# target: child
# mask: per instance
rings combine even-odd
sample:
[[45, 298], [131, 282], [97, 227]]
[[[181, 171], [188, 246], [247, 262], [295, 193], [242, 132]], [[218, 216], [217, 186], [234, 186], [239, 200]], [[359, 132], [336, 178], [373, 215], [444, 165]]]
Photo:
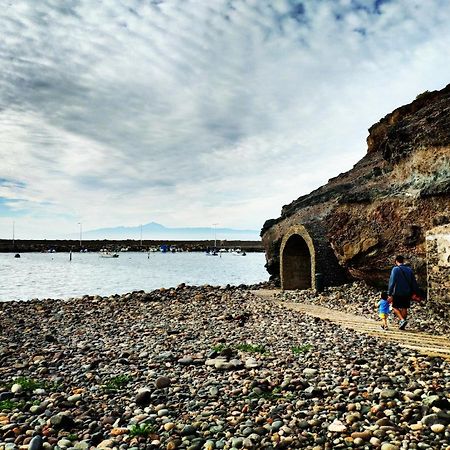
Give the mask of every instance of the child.
[[381, 294], [381, 298], [378, 302], [377, 304], [379, 316], [382, 322], [381, 328], [384, 330], [388, 329], [387, 319], [390, 312], [390, 305], [388, 301], [388, 293], [386, 292], [382, 292]]

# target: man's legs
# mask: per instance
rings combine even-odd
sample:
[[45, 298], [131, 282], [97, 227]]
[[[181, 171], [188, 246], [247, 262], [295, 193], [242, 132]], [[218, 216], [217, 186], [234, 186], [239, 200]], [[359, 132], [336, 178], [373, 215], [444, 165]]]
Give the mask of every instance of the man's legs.
[[399, 312], [402, 317], [399, 324], [399, 329], [404, 330], [407, 324], [407, 312], [408, 312], [407, 308], [399, 308]]
[[393, 307], [393, 310], [395, 314], [399, 320], [404, 320], [405, 316], [404, 318], [403, 314], [405, 310], [404, 308], [397, 308]]
[[406, 308], [401, 308], [400, 311], [401, 315], [402, 313], [403, 319], [404, 320], [408, 319], [407, 318], [408, 313], [408, 309]]
[[410, 301], [407, 296], [393, 296], [393, 311], [400, 321], [399, 328], [404, 329], [407, 323], [407, 319], [408, 309]]

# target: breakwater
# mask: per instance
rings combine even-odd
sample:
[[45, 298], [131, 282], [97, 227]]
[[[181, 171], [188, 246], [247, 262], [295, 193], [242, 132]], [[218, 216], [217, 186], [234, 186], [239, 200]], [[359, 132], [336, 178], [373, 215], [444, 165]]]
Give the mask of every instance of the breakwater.
[[[110, 251], [119, 251], [126, 248], [129, 251], [148, 251], [164, 245], [183, 251], [205, 251], [214, 247], [214, 242], [210, 240], [130, 240], [83, 240], [80, 244], [80, 240], [22, 240], [0, 239], [0, 252], [44, 252], [51, 251], [62, 252], [79, 251], [82, 249], [91, 252], [97, 252], [103, 249]], [[217, 241], [217, 248], [230, 249], [240, 249], [247, 252], [263, 252], [263, 247], [261, 241], [244, 241], [235, 240], [231, 241]]]

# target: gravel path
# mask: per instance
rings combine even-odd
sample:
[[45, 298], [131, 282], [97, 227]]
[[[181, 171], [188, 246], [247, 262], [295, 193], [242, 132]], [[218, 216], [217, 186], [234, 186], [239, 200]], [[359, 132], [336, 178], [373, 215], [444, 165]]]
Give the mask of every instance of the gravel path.
[[[276, 297], [280, 300], [290, 302], [308, 303], [357, 315], [373, 319], [378, 320], [377, 309], [375, 305], [380, 297], [380, 291], [369, 286], [364, 282], [361, 281], [336, 287], [326, 288], [324, 293], [318, 294], [313, 290], [291, 291], [280, 292]], [[435, 335], [442, 335], [450, 338], [450, 309], [447, 304], [442, 304], [426, 301], [420, 303], [412, 302], [408, 317], [408, 325], [407, 329], [415, 331], [421, 331], [431, 333]], [[390, 322], [392, 327], [398, 327], [397, 319], [391, 313]]]
[[175, 289], [108, 297], [86, 297], [69, 301], [54, 300], [0, 303], [1, 342], [0, 350], [0, 449], [87, 449], [91, 448], [144, 449], [286, 448], [299, 449], [380, 448], [384, 450], [407, 449], [450, 449], [450, 365], [442, 359], [423, 356], [410, 349], [399, 349], [389, 343], [304, 314], [292, 312], [271, 302], [263, 302], [246, 288], [180, 287]]
[[[397, 325], [391, 326], [386, 330], [380, 327], [380, 321], [353, 314], [335, 310], [309, 303], [289, 302], [275, 300], [280, 306], [315, 317], [335, 323], [342, 327], [351, 329], [358, 332], [374, 336], [387, 341], [392, 345], [399, 345], [403, 347], [416, 350], [423, 354], [431, 356], [438, 356], [450, 361], [450, 340], [444, 336], [437, 336], [422, 332], [407, 330], [400, 330]], [[273, 298], [277, 295], [277, 291], [254, 291], [256, 295], [265, 300], [269, 298]]]

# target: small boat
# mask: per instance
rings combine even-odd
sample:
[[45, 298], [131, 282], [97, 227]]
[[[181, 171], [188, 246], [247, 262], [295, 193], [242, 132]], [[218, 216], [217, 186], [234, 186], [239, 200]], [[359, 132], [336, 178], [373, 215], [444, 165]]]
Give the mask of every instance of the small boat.
[[238, 256], [246, 256], [246, 252], [241, 250], [242, 249], [238, 249], [234, 251], [233, 250], [232, 254]]
[[118, 258], [120, 254], [116, 253], [105, 252], [105, 253], [98, 255], [102, 258]]
[[14, 258], [20, 258], [21, 257], [19, 253], [16, 253], [14, 256]]
[[215, 250], [208, 250], [207, 252], [206, 250], [206, 255], [209, 256], [218, 256], [218, 252]]

